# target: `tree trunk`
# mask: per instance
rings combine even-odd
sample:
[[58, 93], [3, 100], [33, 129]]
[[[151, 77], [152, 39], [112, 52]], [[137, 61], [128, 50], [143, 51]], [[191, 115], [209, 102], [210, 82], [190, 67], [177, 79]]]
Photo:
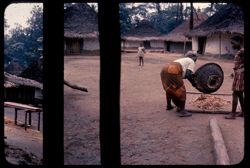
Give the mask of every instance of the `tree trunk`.
[[214, 3], [211, 3], [210, 12], [210, 17], [212, 15]]
[[184, 16], [183, 11], [183, 3], [180, 3], [180, 17], [181, 23], [184, 19], [184, 17], [183, 14]]
[[88, 92], [87, 88], [74, 84], [71, 83], [65, 80], [64, 79], [64, 84], [69, 87], [73, 89], [80, 90], [81, 91]]
[[176, 23], [179, 19], [179, 3], [177, 3], [177, 7], [176, 10], [177, 8], [176, 17]]

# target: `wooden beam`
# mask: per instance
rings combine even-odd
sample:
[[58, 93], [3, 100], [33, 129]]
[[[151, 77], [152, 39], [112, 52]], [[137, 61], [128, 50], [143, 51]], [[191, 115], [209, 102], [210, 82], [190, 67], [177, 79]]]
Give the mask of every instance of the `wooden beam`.
[[[208, 95], [214, 95], [227, 96], [232, 96], [232, 93], [211, 93]], [[200, 94], [200, 95], [204, 93], [198, 92], [192, 92], [188, 91], [185, 93], [190, 94]]]
[[188, 112], [195, 113], [211, 114], [228, 114], [231, 112], [229, 111], [215, 110], [213, 111], [209, 110], [211, 111], [207, 110], [200, 109], [202, 110], [200, 110], [186, 109]]
[[221, 32], [219, 35], [219, 58], [221, 58]]
[[184, 45], [184, 49], [183, 54], [185, 57], [186, 49], [186, 38], [185, 36]]

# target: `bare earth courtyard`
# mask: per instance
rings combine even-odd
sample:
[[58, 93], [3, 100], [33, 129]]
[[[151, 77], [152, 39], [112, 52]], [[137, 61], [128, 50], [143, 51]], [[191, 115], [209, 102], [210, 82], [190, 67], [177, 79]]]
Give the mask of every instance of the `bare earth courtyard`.
[[[139, 67], [135, 53], [122, 53], [121, 76], [120, 112], [121, 134], [121, 162], [125, 165], [214, 165], [215, 161], [209, 126], [209, 119], [216, 118], [220, 126], [227, 148], [231, 164], [237, 164], [244, 158], [244, 118], [238, 118], [235, 120], [228, 120], [224, 119], [224, 114], [213, 114], [193, 113], [193, 117], [181, 118], [176, 115], [176, 109], [169, 111], [165, 110], [166, 104], [164, 91], [161, 84], [160, 75], [161, 68], [168, 62], [181, 57], [181, 54], [153, 53], [147, 53], [145, 56], [145, 62], [144, 67]], [[100, 60], [98, 56], [64, 56], [64, 78], [79, 85], [86, 86], [89, 92], [83, 92], [64, 86], [64, 154], [65, 164], [85, 165], [100, 164], [99, 120], [99, 88]], [[221, 87], [216, 93], [226, 93], [231, 94], [232, 79], [229, 77], [232, 72], [233, 60], [228, 60], [203, 57], [197, 60], [196, 69], [203, 64], [210, 62], [218, 63], [222, 68], [224, 72], [224, 81]], [[187, 94], [187, 109], [198, 109], [191, 104], [200, 94]], [[188, 83], [185, 79], [186, 89], [190, 92], [199, 92]], [[221, 98], [231, 102], [231, 96], [221, 96]], [[231, 103], [222, 110], [231, 111]]]

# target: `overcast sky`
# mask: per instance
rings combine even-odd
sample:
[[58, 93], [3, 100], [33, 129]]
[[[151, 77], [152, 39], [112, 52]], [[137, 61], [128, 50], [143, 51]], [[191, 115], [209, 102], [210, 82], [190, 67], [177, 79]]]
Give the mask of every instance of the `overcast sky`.
[[197, 8], [199, 7], [200, 9], [208, 7], [210, 3], [193, 3], [193, 5], [196, 9]]
[[27, 27], [26, 21], [31, 17], [31, 13], [30, 13], [32, 9], [35, 5], [40, 5], [38, 6], [42, 7], [42, 3], [12, 3], [14, 4], [10, 4], [5, 10], [5, 18], [7, 22], [7, 23], [10, 27], [10, 29], [15, 27], [15, 23], [17, 23], [23, 26], [23, 27]]

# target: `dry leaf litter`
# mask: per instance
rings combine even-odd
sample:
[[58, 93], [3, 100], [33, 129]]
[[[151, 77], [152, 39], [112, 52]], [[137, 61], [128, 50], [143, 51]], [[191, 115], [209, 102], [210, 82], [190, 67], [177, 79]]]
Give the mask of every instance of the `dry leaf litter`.
[[213, 95], [205, 94], [201, 94], [197, 99], [192, 102], [193, 104], [194, 105], [199, 108], [205, 110], [218, 110], [222, 109], [225, 105], [227, 105], [231, 104], [231, 102], [215, 96]]

